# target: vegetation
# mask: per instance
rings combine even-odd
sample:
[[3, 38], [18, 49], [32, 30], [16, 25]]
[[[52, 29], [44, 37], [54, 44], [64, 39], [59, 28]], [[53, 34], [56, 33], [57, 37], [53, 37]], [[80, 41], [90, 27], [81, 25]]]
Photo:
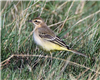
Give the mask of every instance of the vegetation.
[[[39, 1], [36, 0], [32, 1], [2, 1], [1, 4], [1, 62], [2, 62], [7, 59], [12, 55], [17, 55], [12, 57], [4, 63], [2, 64], [1, 69], [1, 79], [4, 80], [95, 80], [93, 79], [98, 80], [100, 79], [100, 2], [98, 1]], [[87, 55], [89, 57], [87, 58], [74, 54], [70, 52], [60, 51], [53, 51], [52, 53], [53, 57], [51, 58], [50, 52], [47, 52], [41, 49], [34, 43], [32, 33], [34, 28], [33, 24], [28, 22], [28, 20], [31, 20], [39, 16], [42, 17], [44, 20], [53, 31], [71, 48]], [[25, 55], [27, 56], [22, 56]]]

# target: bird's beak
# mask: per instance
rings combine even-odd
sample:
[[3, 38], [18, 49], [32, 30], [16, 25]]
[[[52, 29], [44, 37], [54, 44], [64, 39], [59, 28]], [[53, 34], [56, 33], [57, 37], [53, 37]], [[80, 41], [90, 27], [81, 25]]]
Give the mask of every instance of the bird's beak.
[[28, 22], [32, 22], [32, 20], [28, 20]]

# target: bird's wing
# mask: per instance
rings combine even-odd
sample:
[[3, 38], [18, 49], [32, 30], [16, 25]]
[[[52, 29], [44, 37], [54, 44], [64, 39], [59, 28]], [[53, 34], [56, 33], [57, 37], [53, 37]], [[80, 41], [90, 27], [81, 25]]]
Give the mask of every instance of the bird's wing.
[[56, 44], [57, 44], [62, 47], [67, 47], [68, 50], [69, 48], [65, 43], [65, 42], [61, 40], [57, 35], [55, 38], [56, 39], [50, 40], [50, 41]]
[[62, 47], [67, 47], [68, 50], [70, 48], [64, 43], [66, 42], [64, 42], [57, 36], [53, 36], [49, 34], [45, 33], [40, 33], [39, 36], [43, 39], [56, 44]]

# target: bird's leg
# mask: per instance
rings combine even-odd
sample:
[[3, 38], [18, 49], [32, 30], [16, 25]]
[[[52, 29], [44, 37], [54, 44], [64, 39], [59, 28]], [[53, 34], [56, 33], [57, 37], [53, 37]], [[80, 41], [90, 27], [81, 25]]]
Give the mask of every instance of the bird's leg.
[[50, 68], [52, 65], [52, 52], [50, 52], [51, 58], [51, 65]]

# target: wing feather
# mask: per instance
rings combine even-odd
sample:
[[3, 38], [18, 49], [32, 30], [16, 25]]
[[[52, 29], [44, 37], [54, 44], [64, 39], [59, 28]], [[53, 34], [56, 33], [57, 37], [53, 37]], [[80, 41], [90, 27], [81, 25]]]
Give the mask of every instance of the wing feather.
[[38, 35], [45, 40], [49, 41], [58, 45], [62, 47], [67, 47], [68, 50], [69, 48], [65, 43], [65, 42], [61, 40], [58, 36], [54, 37], [50, 35], [43, 33]]

